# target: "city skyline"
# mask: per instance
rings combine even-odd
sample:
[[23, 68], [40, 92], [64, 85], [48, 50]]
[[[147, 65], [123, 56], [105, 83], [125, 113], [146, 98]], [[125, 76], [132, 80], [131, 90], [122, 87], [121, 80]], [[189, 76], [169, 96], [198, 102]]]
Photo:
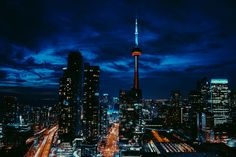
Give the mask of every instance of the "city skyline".
[[146, 3], [139, 1], [124, 1], [104, 3], [80, 2], [73, 1], [73, 3], [59, 2], [39, 2], [35, 3], [25, 2], [3, 1], [1, 5], [1, 22], [4, 24], [0, 26], [0, 75], [1, 97], [6, 93], [19, 95], [23, 97], [27, 95], [36, 96], [29, 101], [34, 101], [51, 98], [57, 103], [57, 94], [59, 83], [59, 79], [63, 74], [62, 68], [66, 66], [67, 54], [72, 50], [77, 50], [81, 52], [84, 59], [94, 65], [98, 65], [101, 69], [100, 88], [102, 93], [108, 93], [113, 96], [118, 96], [119, 89], [125, 89], [133, 87], [133, 60], [131, 54], [131, 49], [134, 45], [134, 22], [137, 15], [139, 23], [139, 43], [143, 53], [139, 61], [140, 67], [140, 86], [143, 91], [143, 98], [168, 98], [172, 89], [180, 89], [184, 94], [195, 88], [196, 81], [205, 76], [209, 78], [228, 78], [231, 89], [235, 89], [236, 77], [233, 71], [236, 66], [235, 46], [234, 42], [236, 37], [235, 24], [235, 2], [215, 2], [207, 1], [193, 2], [181, 1], [177, 2], [171, 1], [150, 1]]

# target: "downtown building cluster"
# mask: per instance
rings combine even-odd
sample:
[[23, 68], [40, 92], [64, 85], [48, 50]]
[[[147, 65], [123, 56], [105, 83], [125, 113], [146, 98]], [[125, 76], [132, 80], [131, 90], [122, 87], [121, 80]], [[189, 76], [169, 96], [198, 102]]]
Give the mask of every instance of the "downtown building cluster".
[[[111, 124], [111, 128], [118, 131], [118, 135], [110, 135], [114, 133], [108, 131], [108, 115], [110, 108], [109, 106], [115, 106], [108, 103], [108, 95], [104, 94], [99, 102], [99, 77], [100, 71], [98, 66], [92, 66], [87, 63], [83, 63], [83, 59], [80, 53], [76, 52], [71, 52], [68, 57], [68, 64], [66, 68], [64, 68], [64, 73], [60, 80], [59, 95], [59, 128], [58, 132], [59, 138], [59, 143], [64, 143], [69, 142], [75, 149], [80, 150], [80, 156], [93, 156], [100, 153], [96, 151], [99, 150], [103, 155], [111, 152], [108, 149], [117, 153], [117, 149], [115, 145], [118, 141], [113, 141], [115, 144], [110, 144], [114, 136], [115, 137], [119, 135], [119, 151], [127, 150], [127, 144], [129, 144], [131, 149], [136, 149], [140, 151], [142, 147], [142, 137], [144, 133], [144, 122], [142, 116], [142, 92], [139, 86], [139, 65], [138, 60], [142, 52], [138, 45], [138, 24], [136, 18], [135, 27], [135, 46], [132, 50], [132, 55], [134, 58], [134, 79], [133, 88], [129, 90], [121, 90], [120, 93], [118, 103], [119, 101], [119, 126], [116, 120], [117, 115], [115, 114], [114, 121], [112, 116], [114, 111], [109, 119], [116, 124]], [[106, 136], [111, 137], [106, 140]], [[103, 145], [103, 140], [106, 146]], [[118, 126], [119, 130], [116, 130]]]
[[[81, 53], [76, 51], [70, 52], [68, 56], [67, 67], [63, 68], [63, 74], [59, 81], [58, 100], [58, 104], [52, 107], [20, 107], [15, 97], [5, 97], [1, 110], [0, 139], [0, 147], [16, 145], [22, 145], [30, 136], [34, 137], [32, 147], [36, 152], [49, 137], [49, 133], [53, 139], [48, 150], [56, 150], [54, 155], [59, 156], [112, 156], [116, 155], [123, 156], [153, 156], [158, 155], [171, 156], [180, 153], [194, 154], [202, 156], [211, 155], [230, 155], [223, 152], [218, 153], [219, 150], [228, 150], [224, 147], [218, 147], [215, 143], [222, 143], [230, 147], [236, 147], [236, 142], [234, 142], [236, 129], [236, 93], [230, 91], [228, 79], [209, 79], [204, 78], [198, 81], [196, 89], [189, 92], [188, 96], [185, 99], [179, 90], [175, 90], [171, 91], [169, 99], [163, 99], [155, 100], [143, 98], [139, 82], [139, 58], [142, 53], [138, 41], [138, 23], [136, 18], [135, 25], [135, 45], [131, 52], [134, 59], [134, 67], [133, 88], [126, 90], [120, 89], [119, 98], [114, 98], [111, 103], [108, 93], [101, 95], [99, 91], [100, 79], [100, 70], [99, 66], [93, 66], [88, 63], [84, 63]], [[33, 149], [25, 156], [30, 156]], [[54, 130], [52, 135], [49, 130]]]
[[[120, 156], [138, 156], [142, 155], [146, 156], [157, 154], [163, 154], [185, 152], [192, 154], [212, 154], [211, 150], [214, 150], [215, 155], [227, 155], [231, 154], [228, 148], [236, 146], [234, 141], [235, 135], [230, 127], [236, 128], [235, 109], [235, 94], [232, 94], [229, 88], [227, 79], [214, 79], [208, 80], [205, 78], [197, 82], [197, 88], [189, 93], [188, 97], [184, 98], [179, 90], [173, 90], [169, 99], [155, 101], [151, 100], [146, 100], [142, 98], [142, 92], [139, 86], [139, 70], [138, 65], [139, 57], [142, 52], [138, 44], [138, 31], [137, 20], [136, 18], [135, 27], [135, 46], [132, 51], [132, 55], [134, 58], [134, 76], [133, 87], [129, 90], [120, 90], [119, 101], [119, 146]], [[227, 148], [221, 145], [216, 147], [214, 143], [221, 143], [227, 145]], [[205, 148], [205, 144], [209, 144], [213, 144], [208, 147]]]
[[43, 129], [54, 125], [57, 121], [57, 115], [56, 105], [50, 106], [44, 106], [38, 107], [40, 106], [27, 105], [19, 103], [18, 98], [14, 96], [4, 96], [2, 104], [0, 111], [1, 116], [0, 119], [0, 154], [6, 156], [23, 156], [27, 150], [27, 149], [33, 142], [35, 146], [39, 143], [38, 139], [32, 140], [27, 140], [34, 136], [34, 134]]
[[63, 68], [64, 73], [60, 80], [59, 95], [59, 128], [58, 132], [59, 138], [59, 143], [70, 143], [74, 147], [81, 150], [81, 155], [86, 157], [86, 154], [97, 154], [97, 148], [96, 148], [100, 135], [105, 135], [108, 126], [107, 117], [107, 109], [108, 105], [104, 97], [100, 104], [99, 86], [99, 82], [100, 70], [98, 66], [92, 66], [88, 63], [83, 63], [83, 58], [79, 52], [71, 52], [68, 57], [68, 64], [66, 68]]
[[227, 79], [211, 79], [203, 78], [197, 82], [197, 88], [189, 92], [188, 96], [185, 99], [179, 90], [172, 90], [169, 99], [161, 99], [157, 100], [147, 99], [143, 99], [143, 118], [146, 128], [155, 128], [158, 130], [165, 130], [181, 141], [187, 141], [197, 148], [196, 151], [199, 152], [209, 153], [211, 151], [215, 153], [215, 155], [219, 154], [225, 156], [231, 154], [235, 146], [236, 116], [235, 118], [235, 92], [230, 91]]

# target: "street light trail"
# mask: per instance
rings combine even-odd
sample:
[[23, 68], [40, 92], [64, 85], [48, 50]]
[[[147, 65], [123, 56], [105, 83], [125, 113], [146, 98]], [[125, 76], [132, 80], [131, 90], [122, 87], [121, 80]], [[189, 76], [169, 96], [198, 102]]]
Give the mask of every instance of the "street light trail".
[[106, 139], [105, 147], [103, 147], [100, 143], [98, 148], [100, 152], [101, 152], [104, 157], [113, 157], [115, 153], [117, 153], [119, 151], [118, 148], [118, 142], [117, 144], [118, 140], [119, 129], [119, 125], [120, 124], [116, 123], [110, 128], [109, 133], [107, 136], [107, 141]]
[[54, 136], [58, 128], [59, 127], [54, 127], [54, 128], [50, 133], [47, 139], [47, 141], [45, 145], [43, 150], [42, 157], [48, 157], [50, 152], [51, 146], [53, 139]]
[[[54, 135], [56, 132], [58, 128], [58, 126], [55, 126], [53, 127], [49, 130], [50, 129], [46, 129], [42, 138], [42, 142], [39, 143], [37, 148], [33, 148], [35, 147], [32, 145], [29, 150], [25, 156], [26, 157], [42, 157], [40, 156], [44, 157], [48, 156], [51, 148], [51, 145]], [[34, 135], [37, 136], [39, 135]]]

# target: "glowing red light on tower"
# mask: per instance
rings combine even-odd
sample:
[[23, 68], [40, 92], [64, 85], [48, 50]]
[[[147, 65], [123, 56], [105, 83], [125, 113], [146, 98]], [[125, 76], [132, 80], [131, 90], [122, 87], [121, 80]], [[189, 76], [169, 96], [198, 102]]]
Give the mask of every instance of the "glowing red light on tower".
[[141, 52], [139, 51], [134, 51], [133, 53], [132, 51], [132, 56], [140, 56], [141, 54]]

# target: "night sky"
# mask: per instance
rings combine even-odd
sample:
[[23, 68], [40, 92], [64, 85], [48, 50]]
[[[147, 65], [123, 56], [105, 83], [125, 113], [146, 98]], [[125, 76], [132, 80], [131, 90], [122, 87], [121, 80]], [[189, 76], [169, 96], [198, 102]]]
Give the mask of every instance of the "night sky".
[[133, 82], [133, 59], [131, 55], [131, 50], [134, 45], [134, 27], [135, 15], [139, 19], [139, 42], [143, 53], [140, 59], [140, 84], [145, 98], [168, 98], [171, 89], [180, 89], [185, 95], [196, 86], [196, 81], [205, 76], [209, 78], [228, 78], [231, 90], [236, 88], [236, 2], [223, 0], [194, 0], [110, 0], [63, 0], [42, 0], [38, 1], [26, 0], [0, 0], [0, 96], [7, 95], [14, 95], [19, 97], [20, 101], [36, 104], [48, 100], [56, 101], [59, 79], [62, 75], [62, 68], [66, 66], [68, 51], [73, 50], [81, 51], [85, 61], [89, 62], [93, 65], [99, 65], [101, 69], [100, 89], [102, 93], [107, 93], [117, 97], [120, 89], [131, 89]]

